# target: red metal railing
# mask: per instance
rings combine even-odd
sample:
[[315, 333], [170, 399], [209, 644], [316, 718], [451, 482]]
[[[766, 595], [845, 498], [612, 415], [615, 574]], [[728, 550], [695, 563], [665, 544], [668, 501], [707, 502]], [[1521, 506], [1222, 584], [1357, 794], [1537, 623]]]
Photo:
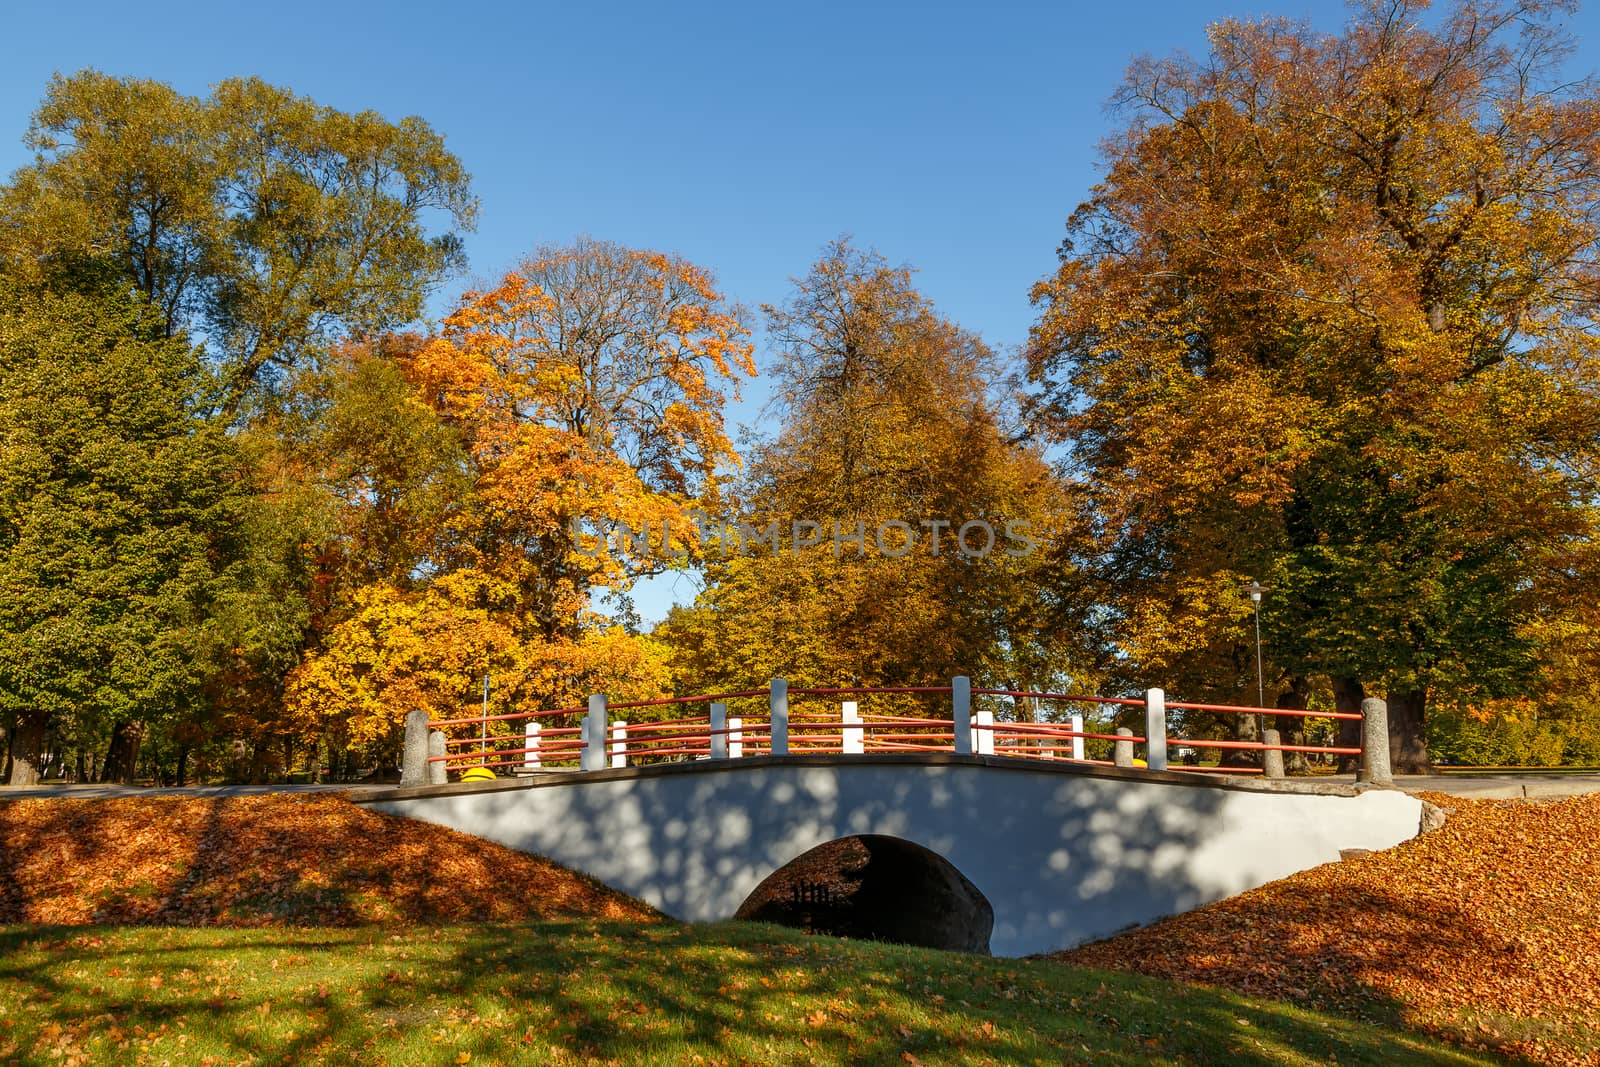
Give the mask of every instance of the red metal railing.
[[[961, 716], [949, 702], [951, 716], [906, 714], [903, 699], [896, 710], [861, 714], [854, 701], [841, 705], [830, 700], [825, 714], [811, 705], [790, 709], [791, 698], [934, 697], [966, 701], [966, 696], [1011, 702], [1013, 710], [1022, 701], [1065, 708], [1147, 708], [1146, 725], [1157, 729], [1162, 745], [1192, 750], [1317, 753], [1328, 755], [1360, 755], [1359, 747], [1172, 736], [1167, 711], [1183, 711], [1225, 715], [1264, 715], [1360, 721], [1361, 714], [1169, 701], [1152, 713], [1150, 699], [943, 685], [780, 688], [776, 681], [773, 687], [602, 704], [604, 736], [589, 738], [585, 726], [571, 722], [591, 713], [588, 707], [567, 707], [437, 720], [429, 728], [459, 734], [444, 738], [444, 753], [430, 756], [428, 761], [461, 770], [477, 767], [531, 770], [580, 762], [592, 767], [769, 754], [776, 749], [792, 754], [859, 752], [949, 752], [960, 748], [976, 754], [1109, 765], [1139, 765], [1134, 746], [1153, 747], [1147, 734], [1086, 729], [1081, 713], [1062, 722], [995, 721], [993, 705]], [[702, 704], [725, 717], [727, 702], [769, 696], [783, 726], [775, 732], [772, 718], [760, 715], [729, 718], [719, 727], [712, 713], [641, 722], [610, 719], [612, 712]], [[1168, 769], [1206, 773], [1262, 774], [1262, 767], [1183, 765]], [[545, 721], [566, 717], [568, 725]]]
[[[1281, 742], [1274, 743], [1220, 739], [1198, 738], [1175, 741], [1180, 746], [1228, 751], [1285, 752], [1334, 755], [1361, 755], [1361, 748], [1332, 745], [1310, 745]], [[1166, 703], [1167, 708], [1223, 714], [1246, 715], [1263, 715], [1355, 721], [1359, 722], [1363, 718], [1359, 712], [1322, 711], [1221, 705], [1179, 701]], [[1259, 773], [1261, 768], [1228, 766], [1225, 770], [1246, 773]]]

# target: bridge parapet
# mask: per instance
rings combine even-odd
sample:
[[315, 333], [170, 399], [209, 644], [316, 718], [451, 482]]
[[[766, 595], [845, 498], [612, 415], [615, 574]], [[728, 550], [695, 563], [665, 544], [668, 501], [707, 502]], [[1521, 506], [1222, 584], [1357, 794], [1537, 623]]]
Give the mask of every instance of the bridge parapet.
[[[1283, 752], [1362, 757], [1367, 780], [1382, 784], [1388, 781], [1387, 748], [1373, 741], [1386, 733], [1381, 701], [1367, 701], [1359, 712], [1253, 707], [1168, 700], [1163, 690], [1152, 687], [1140, 697], [1114, 697], [973, 687], [968, 677], [957, 677], [948, 685], [906, 686], [790, 687], [780, 678], [761, 689], [611, 703], [604, 694], [591, 695], [586, 706], [496, 714], [432, 722], [440, 735], [425, 756], [423, 747], [408, 743], [403, 780], [410, 784], [437, 780], [441, 769], [465, 770], [478, 767], [519, 774], [572, 765], [588, 773], [619, 766], [768, 755], [887, 752], [950, 752], [1168, 770], [1170, 747], [1187, 759], [1177, 767], [1185, 772], [1282, 776]], [[1258, 730], [1259, 741], [1193, 736], [1195, 719], [1244, 716], [1363, 722], [1361, 745], [1286, 743], [1273, 731]], [[1262, 764], [1199, 764], [1199, 751], [1262, 753]], [[1142, 735], [1124, 727], [1087, 728], [1086, 713], [1102, 722], [1119, 714], [1142, 722]], [[901, 701], [886, 712], [860, 712], [862, 697]], [[667, 718], [663, 715], [679, 706], [705, 705], [707, 714]], [[729, 716], [730, 704], [750, 707], [744, 715]], [[946, 704], [948, 717], [928, 706], [930, 700]], [[641, 715], [612, 719], [614, 712], [635, 710]], [[791, 709], [795, 697], [808, 702], [803, 708]], [[1189, 736], [1173, 735], [1173, 727], [1187, 728]], [[428, 770], [412, 765], [426, 759]]]

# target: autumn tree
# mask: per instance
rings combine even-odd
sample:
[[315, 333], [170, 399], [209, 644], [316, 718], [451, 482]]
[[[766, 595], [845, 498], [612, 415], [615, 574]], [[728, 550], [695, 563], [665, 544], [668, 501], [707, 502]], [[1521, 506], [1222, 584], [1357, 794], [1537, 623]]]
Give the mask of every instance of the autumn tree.
[[[475, 206], [462, 165], [425, 121], [337, 111], [255, 78], [224, 79], [205, 96], [187, 96], [158, 81], [85, 72], [52, 78], [25, 139], [35, 158], [0, 188], [0, 272], [27, 286], [92, 294], [126, 291], [139, 297], [143, 327], [178, 344], [199, 342], [198, 354], [216, 381], [203, 400], [226, 420], [259, 495], [238, 516], [241, 560], [209, 609], [192, 665], [206, 680], [181, 714], [160, 718], [176, 736], [151, 735], [175, 756], [180, 775], [190, 748], [216, 742], [224, 731], [254, 742], [282, 741], [283, 679], [303, 649], [318, 590], [305, 546], [319, 542], [327, 519], [289, 434], [297, 420], [313, 419], [300, 378], [319, 374], [329, 352], [351, 339], [373, 337], [417, 319], [427, 295], [462, 261], [459, 231], [472, 225]], [[126, 744], [111, 754], [125, 768], [135, 753]]]
[[112, 77], [92, 70], [53, 78], [25, 139], [36, 158], [0, 190], [0, 255], [13, 271], [85, 271], [129, 284], [161, 315], [170, 335], [185, 330], [205, 339], [207, 355], [224, 386], [218, 402], [230, 414], [247, 413], [331, 341], [353, 333], [367, 336], [416, 320], [429, 290], [462, 258], [456, 232], [428, 233], [437, 215], [459, 228], [471, 225], [475, 211], [466, 173], [436, 132], [418, 117], [391, 122], [372, 112], [343, 113], [254, 78], [223, 80], [204, 98], [187, 96], [156, 80]]
[[1463, 0], [1426, 26], [1420, 1], [1360, 3], [1343, 33], [1328, 36], [1287, 21], [1223, 22], [1210, 29], [1210, 55], [1135, 63], [1116, 99], [1130, 123], [1105, 148], [1106, 177], [1071, 217], [1058, 271], [1034, 291], [1041, 310], [1029, 353], [1044, 425], [1070, 447], [1071, 462], [1089, 483], [1111, 618], [1130, 662], [1189, 691], [1241, 697], [1251, 689], [1246, 577], [1269, 584], [1262, 619], [1275, 682], [1290, 692], [1326, 676], [1347, 706], [1371, 686], [1388, 694], [1398, 769], [1426, 768], [1425, 711], [1430, 692], [1497, 698], [1529, 691], [1538, 659], [1528, 624], [1556, 606], [1541, 572], [1592, 536], [1595, 513], [1597, 228], [1600, 224], [1600, 98], [1593, 85], [1556, 76], [1564, 41], [1549, 17], [1566, 5]]
[[162, 316], [140, 299], [122, 294], [39, 291], [0, 281], [0, 715], [14, 726], [12, 786], [33, 785], [47, 727], [81, 747], [109, 744], [107, 779], [128, 779], [146, 726], [181, 715], [200, 701], [206, 673], [204, 648], [212, 607], [236, 585], [242, 551], [237, 533], [253, 489], [236, 445], [206, 413], [214, 399], [214, 383], [189, 344], [166, 336]]
[[726, 305], [707, 272], [679, 258], [586, 240], [569, 249], [547, 249], [525, 262], [492, 291], [468, 294], [435, 339], [408, 358], [406, 374], [427, 404], [462, 435], [479, 495], [477, 506], [460, 516], [447, 566], [474, 566], [517, 579], [525, 605], [547, 634], [570, 630], [594, 587], [623, 592], [636, 578], [668, 567], [675, 551], [693, 551], [695, 518], [721, 510], [720, 473], [737, 461], [722, 420], [723, 390], [754, 371], [751, 348], [739, 311]]
[[[639, 576], [686, 564], [698, 552], [697, 524], [723, 508], [721, 478], [737, 459], [722, 422], [723, 391], [754, 370], [746, 328], [705, 271], [679, 258], [585, 239], [571, 247], [540, 250], [488, 291], [467, 293], [433, 338], [397, 339], [351, 355], [323, 425], [339, 518], [325, 553], [349, 571], [350, 600], [330, 605], [319, 647], [293, 679], [292, 698], [310, 720], [340, 719], [361, 740], [387, 739], [408, 707], [423, 706], [447, 718], [487, 672], [503, 679], [495, 698], [515, 707], [549, 707], [594, 690], [658, 696], [666, 680], [658, 651], [631, 630], [625, 592]], [[608, 613], [600, 594], [623, 601]]]
[[922, 684], [964, 672], [1008, 687], [1041, 684], [1073, 669], [1066, 643], [1075, 622], [1053, 611], [1038, 582], [1060, 540], [1066, 492], [1037, 451], [1015, 441], [990, 388], [1004, 371], [1001, 362], [977, 336], [942, 317], [913, 286], [910, 271], [836, 241], [782, 305], [766, 308], [773, 353], [776, 434], [756, 449], [752, 469], [741, 485], [738, 518], [706, 552], [706, 587], [693, 608], [677, 610], [657, 632], [672, 648], [684, 685], [740, 685], [776, 675], [812, 684]]

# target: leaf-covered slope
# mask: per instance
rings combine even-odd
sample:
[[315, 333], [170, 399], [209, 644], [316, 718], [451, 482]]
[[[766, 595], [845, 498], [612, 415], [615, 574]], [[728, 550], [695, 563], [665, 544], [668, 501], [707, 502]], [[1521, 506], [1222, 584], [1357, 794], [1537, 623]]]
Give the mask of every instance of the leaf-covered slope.
[[382, 815], [332, 794], [309, 796], [275, 795], [219, 798], [27, 799], [0, 802], [0, 923], [228, 925], [346, 925], [394, 921], [427, 923], [591, 918], [645, 920], [659, 917], [650, 908], [554, 863], [433, 825]]
[[1114, 968], [1203, 983], [1304, 1003], [1367, 1011], [1377, 1004], [1398, 1007], [1413, 1025], [1551, 1064], [1595, 1064], [1600, 1046], [1600, 794], [1549, 803], [1474, 801], [1440, 795], [1426, 796], [1451, 812], [1446, 826], [1390, 850], [1322, 866], [1189, 913], [1053, 957], [1077, 965]]

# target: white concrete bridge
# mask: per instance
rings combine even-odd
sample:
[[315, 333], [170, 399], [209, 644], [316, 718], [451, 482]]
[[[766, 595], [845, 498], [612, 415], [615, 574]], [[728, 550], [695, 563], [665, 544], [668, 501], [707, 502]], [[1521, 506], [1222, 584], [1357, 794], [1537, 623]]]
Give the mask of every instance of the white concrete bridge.
[[[1342, 848], [1386, 849], [1419, 833], [1422, 802], [1396, 790], [1098, 765], [1068, 760], [925, 751], [860, 753], [764, 755], [582, 771], [545, 771], [521, 778], [403, 788], [358, 799], [380, 810], [444, 825], [563, 863], [685, 921], [729, 919], [763, 882], [815, 846], [861, 835], [882, 835], [913, 843], [949, 861], [982, 895], [994, 915], [990, 947], [1001, 956], [1058, 950], [1225, 897], [1339, 857]], [[925, 876], [907, 869], [893, 888], [908, 909], [933, 890]]]

